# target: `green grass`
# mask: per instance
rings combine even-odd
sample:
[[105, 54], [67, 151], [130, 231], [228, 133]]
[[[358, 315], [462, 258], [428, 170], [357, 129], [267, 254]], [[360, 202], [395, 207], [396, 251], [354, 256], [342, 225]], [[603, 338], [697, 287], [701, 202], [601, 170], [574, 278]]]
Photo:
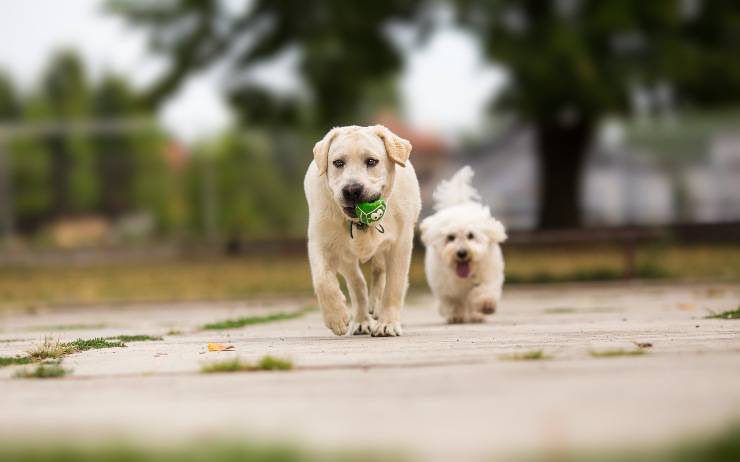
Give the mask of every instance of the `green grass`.
[[646, 351], [643, 349], [627, 350], [623, 349], [610, 349], [608, 350], [590, 350], [589, 353], [592, 357], [600, 358], [622, 357], [627, 356], [640, 356], [646, 354]]
[[720, 313], [713, 313], [712, 315], [706, 316], [706, 319], [723, 319], [727, 320], [734, 319], [740, 319], [740, 306], [734, 310], [730, 310]]
[[261, 359], [258, 364], [258, 368], [261, 370], [290, 370], [294, 367], [292, 361], [285, 359], [278, 358], [267, 355], [262, 358]]
[[32, 441], [10, 441], [5, 437], [0, 443], [0, 460], [18, 462], [95, 462], [104, 461], [127, 462], [311, 462], [345, 462], [349, 461], [368, 462], [395, 462], [408, 459], [392, 453], [372, 452], [355, 450], [351, 451], [332, 452], [301, 448], [295, 443], [248, 443], [244, 439], [224, 441], [207, 440], [191, 443], [158, 446], [132, 445], [117, 441], [110, 441], [94, 445], [77, 444], [61, 441], [55, 443]]
[[[0, 267], [0, 308], [30, 309], [47, 306], [81, 304], [241, 299], [256, 296], [272, 296], [311, 295], [312, 287], [310, 273], [305, 255], [250, 258], [177, 259], [136, 263], [13, 267]], [[623, 276], [624, 256], [619, 247], [603, 245], [528, 247], [503, 245], [507, 266], [507, 284], [514, 283], [617, 280]], [[740, 281], [740, 245], [640, 245], [636, 251], [636, 276], [646, 278], [670, 278], [724, 281]], [[409, 276], [412, 289], [426, 288], [422, 251], [415, 252]]]
[[108, 340], [118, 340], [122, 342], [129, 342], [152, 341], [162, 341], [164, 337], [158, 336], [153, 336], [141, 334], [137, 335], [121, 335], [105, 338]]
[[242, 317], [233, 319], [229, 319], [203, 325], [201, 329], [210, 330], [234, 329], [246, 326], [273, 322], [293, 319], [301, 317], [310, 312], [316, 310], [313, 308], [307, 308], [301, 310], [264, 315]]
[[34, 361], [29, 357], [8, 357], [0, 356], [0, 368], [12, 365], [20, 365], [29, 364]]
[[207, 363], [201, 367], [201, 372], [206, 373], [244, 372], [265, 370], [272, 371], [277, 370], [284, 371], [293, 369], [293, 363], [289, 360], [277, 358], [270, 356], [263, 356], [257, 364], [243, 361], [239, 357], [235, 358]]
[[45, 337], [42, 343], [36, 345], [27, 352], [29, 358], [34, 361], [38, 361], [46, 359], [57, 359], [73, 353], [95, 349], [126, 347], [122, 340], [114, 339], [96, 338], [88, 339], [77, 339], [71, 342], [63, 342], [55, 340], [50, 337]]
[[525, 361], [548, 360], [554, 357], [547, 355], [545, 355], [544, 350], [533, 350], [526, 352], [500, 356], [500, 359], [504, 360], [513, 361]]
[[556, 307], [554, 308], [546, 308], [544, 311], [545, 314], [569, 314], [576, 313], [576, 309], [572, 308], [560, 307]]
[[25, 368], [20, 370], [15, 373], [14, 377], [19, 378], [57, 378], [62, 377], [70, 373], [71, 371], [62, 367], [59, 359], [58, 361], [47, 363], [42, 363], [37, 365], [32, 369]]
[[94, 349], [101, 349], [112, 348], [127, 347], [121, 340], [114, 340], [102, 338], [93, 338], [91, 339], [78, 339], [66, 344], [71, 348], [71, 352], [79, 352]]

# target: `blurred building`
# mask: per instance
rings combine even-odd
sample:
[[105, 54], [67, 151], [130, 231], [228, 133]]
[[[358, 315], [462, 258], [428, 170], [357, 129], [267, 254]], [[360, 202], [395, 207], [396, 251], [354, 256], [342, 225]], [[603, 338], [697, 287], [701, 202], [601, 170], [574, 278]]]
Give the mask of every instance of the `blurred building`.
[[[676, 223], [725, 222], [740, 220], [740, 122], [734, 115], [704, 116], [655, 126], [635, 122], [620, 127], [622, 135], [617, 141], [599, 138], [585, 166], [581, 201], [584, 212], [584, 223], [588, 226], [656, 225]], [[470, 165], [476, 172], [474, 184], [494, 214], [511, 229], [533, 229], [536, 225], [538, 206], [538, 163], [535, 151], [533, 130], [527, 126], [513, 126], [488, 139], [484, 139], [455, 153], [439, 154], [434, 166], [438, 171], [421, 177], [424, 190], [431, 191], [439, 180], [448, 177], [463, 165]], [[425, 213], [431, 213], [431, 207], [425, 207]]]

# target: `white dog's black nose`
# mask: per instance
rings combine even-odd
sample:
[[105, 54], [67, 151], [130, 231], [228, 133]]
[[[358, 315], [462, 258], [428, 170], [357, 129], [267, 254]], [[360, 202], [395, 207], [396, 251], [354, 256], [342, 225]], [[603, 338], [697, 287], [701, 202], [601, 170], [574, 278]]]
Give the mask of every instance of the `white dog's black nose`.
[[342, 188], [342, 192], [343, 196], [346, 201], [354, 203], [359, 202], [362, 197], [363, 192], [364, 188], [362, 184], [357, 183], [353, 183], [347, 185]]
[[463, 260], [466, 258], [467, 258], [468, 254], [467, 250], [463, 249], [459, 249], [456, 254], [458, 258], [458, 259]]

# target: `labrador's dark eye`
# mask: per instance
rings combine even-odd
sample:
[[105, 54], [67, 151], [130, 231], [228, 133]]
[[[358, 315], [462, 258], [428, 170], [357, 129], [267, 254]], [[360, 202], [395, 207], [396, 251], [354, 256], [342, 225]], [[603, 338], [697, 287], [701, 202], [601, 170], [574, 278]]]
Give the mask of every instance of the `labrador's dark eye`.
[[446, 239], [447, 239], [447, 242], [451, 242], [455, 240], [455, 235], [451, 234], [449, 234]]
[[379, 160], [370, 158], [365, 161], [367, 167], [373, 167], [377, 165]]
[[471, 240], [474, 239], [475, 236], [474, 235], [472, 232], [469, 232], [467, 235], [467, 239]]
[[335, 160], [334, 162], [333, 160], [333, 165], [337, 168], [342, 168], [344, 165], [345, 164], [343, 160]]

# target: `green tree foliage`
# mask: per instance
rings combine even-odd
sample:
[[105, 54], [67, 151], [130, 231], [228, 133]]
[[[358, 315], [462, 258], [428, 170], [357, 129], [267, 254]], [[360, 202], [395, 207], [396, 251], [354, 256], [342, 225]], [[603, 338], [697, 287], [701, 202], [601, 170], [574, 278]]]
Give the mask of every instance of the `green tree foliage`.
[[198, 233], [231, 240], [240, 240], [246, 238], [256, 238], [283, 237], [297, 234], [305, 222], [306, 212], [304, 202], [294, 199], [301, 196], [300, 183], [288, 181], [278, 168], [274, 158], [269, 155], [273, 150], [266, 137], [251, 133], [230, 132], [212, 142], [202, 145], [195, 150], [189, 173], [191, 216], [191, 224]]
[[[19, 231], [33, 232], [51, 221], [67, 216], [95, 214], [114, 220], [135, 212], [145, 212], [152, 216], [159, 231], [171, 234], [180, 225], [185, 214], [177, 170], [167, 163], [166, 152], [169, 141], [152, 120], [149, 127], [116, 133], [55, 132], [43, 135], [23, 134], [10, 137], [8, 149], [11, 156], [12, 188], [14, 203], [13, 210]], [[144, 121], [152, 119], [151, 111], [142, 103], [142, 99], [121, 76], [107, 74], [95, 86], [88, 80], [82, 60], [71, 52], [61, 52], [53, 57], [37, 88], [23, 101], [17, 96], [9, 79], [0, 78], [0, 114], [17, 114], [15, 121], [32, 128], [79, 123], [132, 120]]]
[[0, 71], [0, 123], [4, 122], [15, 121], [20, 116], [21, 110], [20, 98], [11, 78], [3, 72]]
[[419, 15], [420, 0], [380, 0], [360, 3], [341, 0], [292, 0], [282, 1], [260, 0], [246, 3], [243, 10], [235, 11], [225, 2], [176, 0], [169, 2], [144, 2], [133, 0], [114, 0], [108, 3], [111, 11], [148, 30], [151, 35], [154, 51], [165, 55], [173, 64], [151, 92], [151, 101], [157, 101], [174, 91], [187, 75], [218, 62], [228, 61], [230, 75], [235, 77], [228, 83], [229, 93], [246, 119], [264, 122], [273, 120], [294, 121], [300, 111], [295, 101], [277, 99], [244, 77], [251, 67], [292, 50], [299, 51], [298, 71], [313, 99], [316, 123], [322, 128], [355, 119], [361, 111], [364, 94], [373, 83], [398, 72], [402, 64], [402, 57], [383, 27], [394, 21], [411, 21]]
[[[96, 205], [99, 185], [95, 170], [94, 150], [87, 138], [81, 135], [70, 135], [54, 134], [48, 136], [46, 141], [52, 160], [52, 180], [54, 208], [55, 215], [86, 212]], [[41, 97], [46, 108], [47, 121], [72, 121], [85, 119], [90, 110], [90, 86], [81, 59], [73, 52], [61, 52], [53, 57], [42, 79], [41, 88]]]
[[579, 224], [580, 177], [585, 157], [600, 119], [607, 114], [629, 112], [629, 102], [635, 91], [673, 93], [676, 104], [695, 105], [733, 104], [740, 99], [740, 3], [729, 0], [694, 1], [658, 0], [647, 2], [632, 0], [574, 1], [502, 0], [457, 0], [462, 21], [478, 35], [485, 51], [492, 61], [506, 68], [510, 76], [505, 94], [498, 102], [502, 106], [514, 110], [535, 126], [541, 169], [541, 199], [540, 224], [544, 227], [565, 227]]
[[362, 107], [370, 85], [391, 76], [400, 69], [402, 58], [387, 36], [386, 27], [396, 21], [414, 22], [424, 30], [429, 23], [429, 12], [438, 6], [455, 8], [463, 24], [476, 34], [491, 61], [505, 68], [509, 75], [507, 90], [497, 105], [517, 113], [536, 129], [536, 147], [540, 160], [541, 196], [540, 225], [548, 229], [579, 225], [580, 178], [585, 158], [601, 119], [608, 114], [629, 112], [631, 97], [637, 88], [649, 93], [661, 88], [673, 94], [676, 103], [702, 106], [737, 102], [740, 97], [740, 3], [733, 0], [598, 0], [459, 0], [444, 2], [432, 0], [387, 0], [368, 2], [333, 0], [255, 0], [239, 11], [231, 10], [226, 2], [202, 1], [143, 2], [134, 0], [112, 0], [110, 9], [149, 31], [155, 51], [168, 57], [173, 65], [151, 92], [154, 101], [172, 92], [187, 75], [217, 63], [228, 62], [233, 81], [228, 82], [229, 93], [245, 120], [253, 124], [300, 121], [301, 109], [289, 100], [278, 99], [243, 76], [255, 65], [291, 50], [299, 51], [298, 71], [309, 91], [316, 111], [315, 121], [319, 131], [330, 125], [362, 120]]

